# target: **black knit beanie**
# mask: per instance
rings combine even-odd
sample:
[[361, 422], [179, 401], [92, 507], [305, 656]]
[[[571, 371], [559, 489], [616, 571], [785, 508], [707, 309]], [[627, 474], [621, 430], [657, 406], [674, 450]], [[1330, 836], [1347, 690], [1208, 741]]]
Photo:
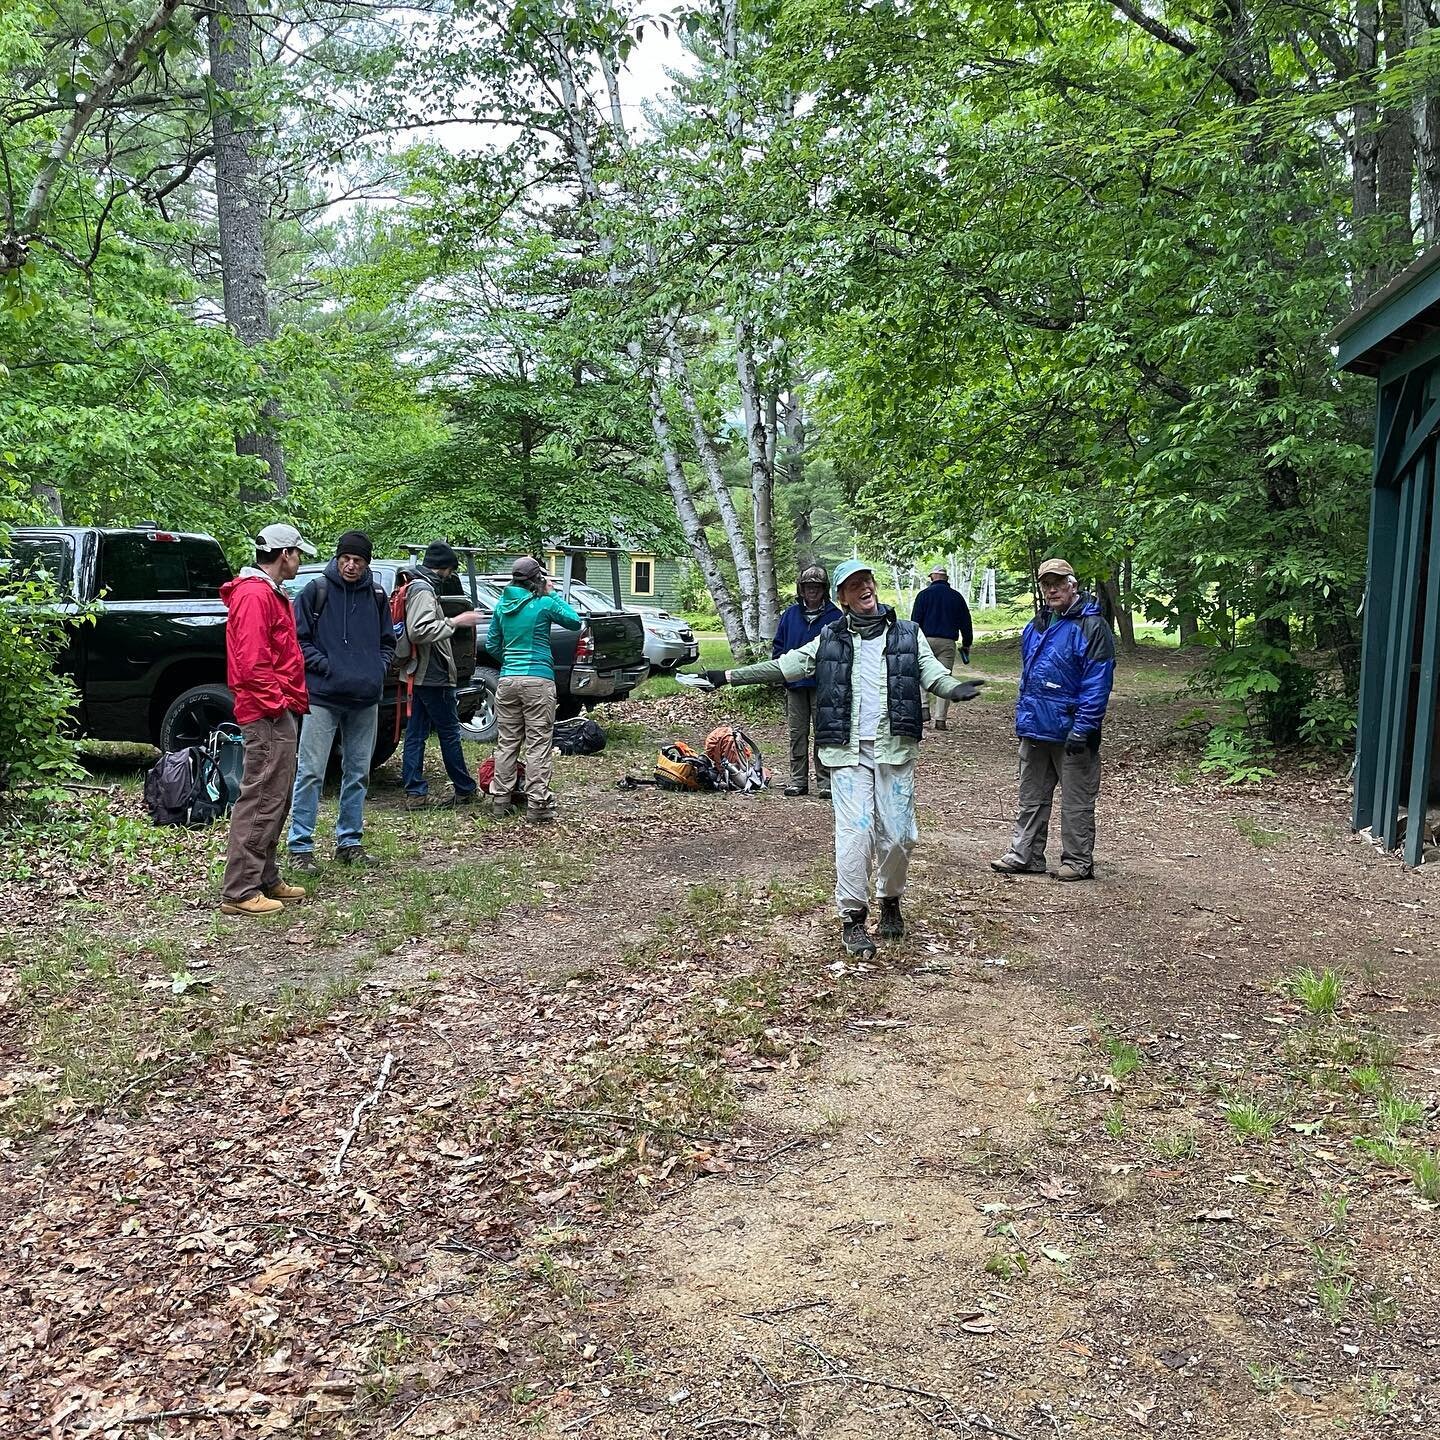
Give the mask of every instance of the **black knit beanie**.
[[356, 530], [352, 530], [341, 535], [337, 541], [335, 553], [337, 557], [348, 555], [360, 557], [368, 563], [373, 559], [373, 546], [370, 537], [363, 532]]
[[422, 563], [427, 570], [459, 569], [459, 559], [453, 548], [444, 541], [437, 540], [430, 543], [425, 551]]

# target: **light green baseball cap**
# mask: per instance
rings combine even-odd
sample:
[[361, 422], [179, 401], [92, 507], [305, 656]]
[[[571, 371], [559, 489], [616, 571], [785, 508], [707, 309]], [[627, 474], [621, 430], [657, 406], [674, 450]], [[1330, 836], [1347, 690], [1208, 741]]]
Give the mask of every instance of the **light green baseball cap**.
[[869, 573], [874, 576], [874, 567], [867, 562], [855, 559], [843, 562], [835, 570], [832, 582], [832, 593], [838, 597], [840, 591], [848, 580], [859, 574]]

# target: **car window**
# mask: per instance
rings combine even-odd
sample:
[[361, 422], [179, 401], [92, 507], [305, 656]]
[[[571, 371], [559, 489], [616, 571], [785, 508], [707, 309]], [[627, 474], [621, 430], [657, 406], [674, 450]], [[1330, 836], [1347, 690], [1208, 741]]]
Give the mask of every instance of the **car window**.
[[68, 588], [73, 568], [73, 542], [71, 536], [47, 536], [43, 537], [11, 537], [6, 550], [0, 553], [0, 579], [49, 578], [60, 591]]
[[142, 533], [106, 534], [102, 539], [100, 584], [110, 601], [164, 600], [190, 597], [190, 588], [184, 550], [180, 542], [155, 540]]
[[191, 592], [199, 598], [219, 598], [220, 587], [232, 578], [230, 568], [219, 546], [212, 541], [192, 537], [182, 540], [179, 547], [183, 553]]

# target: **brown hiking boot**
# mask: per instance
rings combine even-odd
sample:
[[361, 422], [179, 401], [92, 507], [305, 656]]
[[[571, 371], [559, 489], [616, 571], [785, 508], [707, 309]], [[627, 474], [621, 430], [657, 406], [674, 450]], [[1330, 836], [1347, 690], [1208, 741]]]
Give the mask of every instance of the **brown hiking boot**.
[[269, 898], [258, 892], [242, 900], [233, 902], [229, 901], [222, 902], [220, 909], [223, 914], [254, 916], [274, 914], [283, 911], [284, 905], [280, 900]]
[[1054, 875], [1057, 880], [1066, 882], [1093, 879], [1093, 871], [1083, 871], [1067, 863], [1062, 863]]
[[303, 887], [292, 885], [282, 881], [268, 888], [264, 892], [265, 896], [274, 901], [297, 901], [305, 899], [308, 893]]

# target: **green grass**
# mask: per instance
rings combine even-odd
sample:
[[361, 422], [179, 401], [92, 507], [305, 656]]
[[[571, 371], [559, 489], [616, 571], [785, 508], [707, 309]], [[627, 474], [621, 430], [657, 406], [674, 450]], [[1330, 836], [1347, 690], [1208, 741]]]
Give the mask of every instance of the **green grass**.
[[1175, 1161], [1191, 1159], [1198, 1153], [1198, 1136], [1193, 1129], [1179, 1129], [1158, 1138], [1153, 1144], [1152, 1149], [1157, 1158], [1164, 1160]]
[[1234, 817], [1234, 824], [1239, 834], [1258, 849], [1274, 848], [1288, 838], [1284, 832], [1267, 830], [1257, 822], [1247, 817]]
[[1294, 972], [1285, 982], [1285, 990], [1303, 1005], [1309, 1014], [1318, 1019], [1329, 1019], [1335, 1016], [1343, 994], [1344, 978], [1340, 972], [1327, 968], [1318, 972], [1306, 966]]
[[1283, 1116], [1266, 1108], [1254, 1097], [1236, 1095], [1223, 1103], [1223, 1112], [1226, 1122], [1235, 1133], [1243, 1138], [1270, 1138]]
[[1110, 1073], [1117, 1082], [1123, 1082], [1139, 1070], [1143, 1057], [1137, 1045], [1112, 1034], [1102, 1026], [1098, 1026], [1101, 1046], [1109, 1062]]
[[1378, 1114], [1382, 1133], [1386, 1138], [1394, 1139], [1405, 1129], [1418, 1125], [1424, 1118], [1425, 1106], [1419, 1101], [1400, 1094], [1391, 1093], [1381, 1096], [1378, 1106]]

